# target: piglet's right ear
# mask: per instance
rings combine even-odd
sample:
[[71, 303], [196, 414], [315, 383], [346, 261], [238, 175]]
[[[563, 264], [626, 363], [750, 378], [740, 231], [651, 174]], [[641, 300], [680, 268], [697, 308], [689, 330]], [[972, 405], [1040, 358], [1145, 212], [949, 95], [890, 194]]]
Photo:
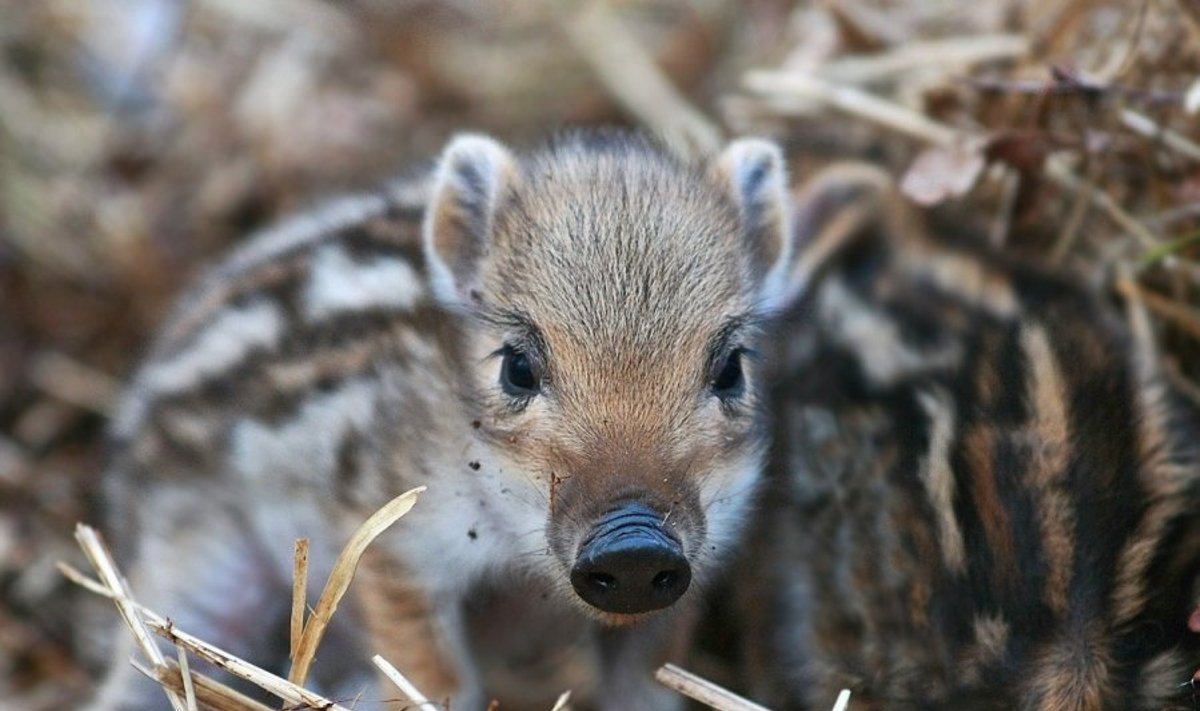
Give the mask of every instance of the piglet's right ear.
[[502, 198], [518, 179], [517, 164], [508, 150], [495, 140], [482, 135], [464, 134], [454, 138], [443, 152], [437, 168], [431, 197], [424, 223], [424, 246], [433, 289], [438, 299], [449, 305], [469, 304], [471, 291], [478, 287], [481, 264], [489, 249], [496, 210]]

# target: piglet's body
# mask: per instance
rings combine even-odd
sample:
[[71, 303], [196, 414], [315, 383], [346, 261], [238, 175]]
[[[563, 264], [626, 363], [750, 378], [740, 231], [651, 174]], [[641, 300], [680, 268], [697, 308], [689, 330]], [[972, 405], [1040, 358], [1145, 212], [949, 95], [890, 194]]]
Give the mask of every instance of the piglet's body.
[[[313, 682], [342, 699], [368, 688], [359, 709], [395, 692], [370, 689], [369, 654], [382, 653], [430, 696], [462, 709], [480, 709], [495, 695], [509, 708], [543, 708], [566, 687], [584, 704], [592, 688], [601, 709], [671, 708], [678, 701], [651, 681], [651, 672], [686, 642], [696, 598], [737, 543], [759, 475], [765, 433], [760, 376], [752, 359], [762, 316], [787, 295], [791, 261], [783, 169], [778, 150], [763, 141], [737, 141], [708, 166], [681, 166], [640, 138], [609, 134], [574, 136], [522, 157], [486, 137], [455, 138], [429, 177], [335, 204], [249, 241], [185, 296], [133, 381], [114, 426], [115, 458], [107, 478], [110, 526], [140, 599], [184, 628], [276, 671], [286, 669], [286, 625], [293, 539], [313, 539], [313, 580], [322, 580], [349, 531], [386, 500], [418, 484], [429, 488], [410, 515], [373, 545], [355, 583], [358, 609], [345, 611], [318, 661]], [[161, 709], [161, 692], [127, 668], [121, 653], [95, 704], [97, 709]]]

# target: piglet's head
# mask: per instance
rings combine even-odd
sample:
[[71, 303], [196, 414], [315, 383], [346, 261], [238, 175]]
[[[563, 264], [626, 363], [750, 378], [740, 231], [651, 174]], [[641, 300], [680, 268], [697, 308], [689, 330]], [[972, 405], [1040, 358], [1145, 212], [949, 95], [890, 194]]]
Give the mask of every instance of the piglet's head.
[[789, 298], [796, 249], [791, 245], [785, 170], [779, 149], [766, 140], [736, 140], [707, 165], [681, 165], [641, 138], [606, 134], [571, 137], [520, 159], [491, 138], [467, 134], [452, 141], [441, 158], [424, 230], [427, 256], [437, 297], [465, 320], [465, 393], [485, 425], [479, 432], [516, 479], [539, 482], [546, 493], [545, 538], [560, 575], [586, 610], [615, 623], [673, 605], [729, 548], [746, 519], [764, 450], [758, 353], [762, 318]]

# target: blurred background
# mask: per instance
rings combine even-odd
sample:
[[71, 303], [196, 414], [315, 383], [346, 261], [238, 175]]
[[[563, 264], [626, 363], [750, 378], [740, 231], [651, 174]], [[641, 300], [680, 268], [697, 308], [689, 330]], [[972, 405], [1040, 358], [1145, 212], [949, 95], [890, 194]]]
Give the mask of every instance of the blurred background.
[[998, 247], [1070, 269], [1150, 314], [1170, 371], [1183, 391], [1200, 402], [1200, 0], [746, 0], [612, 0], [606, 3], [539, 0], [0, 0], [0, 709], [70, 708], [88, 691], [96, 659], [77, 631], [86, 606], [54, 568], [55, 560], [81, 561], [70, 534], [75, 521], [94, 521], [106, 419], [121, 384], [177, 290], [216, 255], [254, 230], [329, 193], [371, 187], [394, 175], [420, 169], [456, 130], [483, 130], [519, 147], [566, 125], [618, 124], [651, 130], [684, 156], [699, 156], [732, 135], [757, 134], [776, 138], [786, 146], [797, 181], [832, 160], [860, 157], [888, 168], [912, 198], [985, 235]]

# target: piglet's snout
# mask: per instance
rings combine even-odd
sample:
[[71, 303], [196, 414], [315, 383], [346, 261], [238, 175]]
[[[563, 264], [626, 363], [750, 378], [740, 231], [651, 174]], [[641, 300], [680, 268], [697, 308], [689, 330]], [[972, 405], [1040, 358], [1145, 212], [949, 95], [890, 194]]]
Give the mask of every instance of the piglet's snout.
[[571, 582], [578, 595], [586, 602], [604, 612], [626, 614], [644, 613], [668, 607], [683, 595], [691, 581], [691, 569], [678, 540], [663, 524], [661, 514], [642, 504], [627, 503], [611, 511], [601, 518], [581, 545], [571, 575]]

